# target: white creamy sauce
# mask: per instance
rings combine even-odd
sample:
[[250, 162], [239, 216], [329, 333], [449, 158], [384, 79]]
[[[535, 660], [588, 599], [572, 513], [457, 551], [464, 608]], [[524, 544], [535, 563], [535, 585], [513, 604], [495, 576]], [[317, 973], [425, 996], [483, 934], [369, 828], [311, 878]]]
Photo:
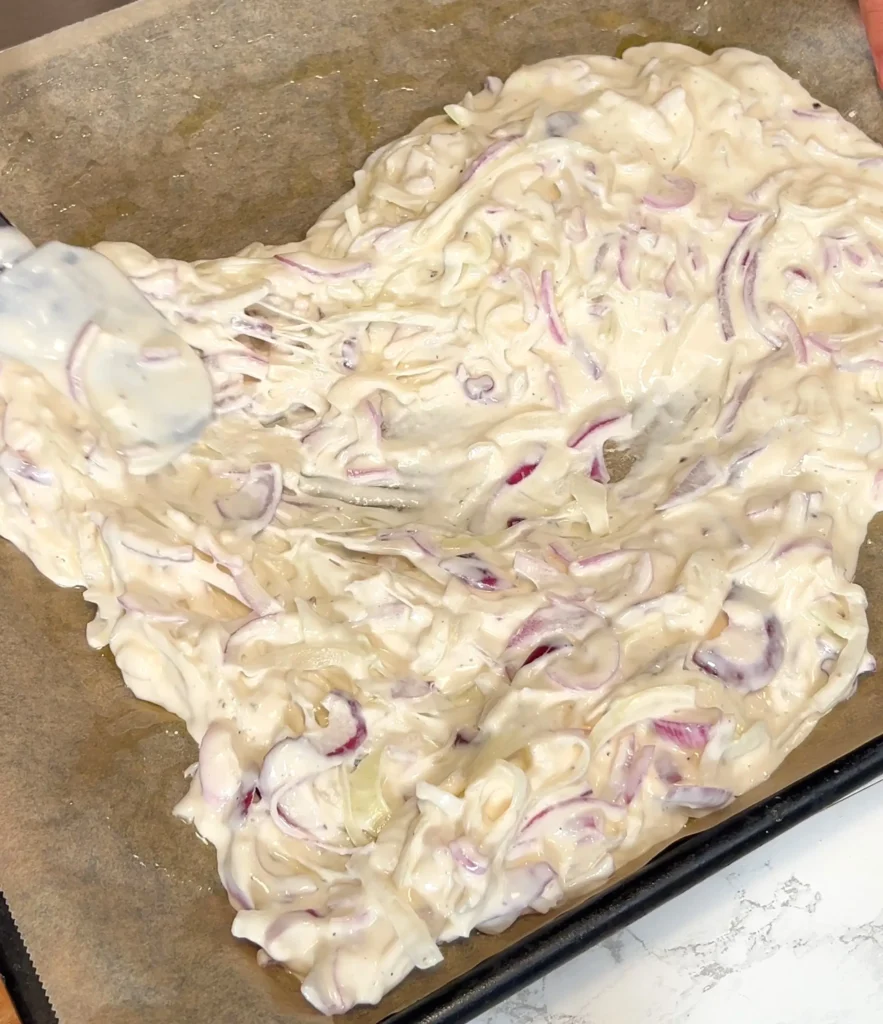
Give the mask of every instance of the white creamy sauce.
[[[199, 441], [167, 470], [135, 478], [81, 405], [59, 397], [39, 375], [12, 360], [3, 361], [2, 532], [60, 585], [80, 585], [98, 610], [88, 640], [111, 648], [132, 692], [180, 714], [201, 749], [190, 792], [177, 809], [217, 848], [220, 876], [237, 911], [233, 929], [302, 977], [305, 997], [326, 1014], [376, 1001], [411, 971], [440, 961], [439, 944], [480, 930], [492, 932], [602, 883], [620, 864], [766, 777], [870, 666], [864, 592], [851, 581], [868, 522], [880, 505], [883, 338], [883, 150], [765, 59], [736, 49], [709, 56], [675, 45], [651, 45], [624, 56], [558, 59], [517, 71], [377, 152], [303, 242], [192, 265], [154, 258], [132, 245], [101, 246], [202, 355], [213, 379], [216, 417]], [[611, 482], [602, 448], [611, 438], [638, 457], [625, 478]]]

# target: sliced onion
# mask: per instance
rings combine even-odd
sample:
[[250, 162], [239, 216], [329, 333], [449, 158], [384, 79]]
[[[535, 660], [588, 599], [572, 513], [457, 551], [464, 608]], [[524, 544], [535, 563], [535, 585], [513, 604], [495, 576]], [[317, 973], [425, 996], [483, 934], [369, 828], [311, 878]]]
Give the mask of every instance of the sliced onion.
[[355, 338], [346, 338], [341, 345], [341, 363], [346, 370], [354, 370], [358, 367], [359, 357], [358, 343]]
[[424, 680], [412, 678], [407, 678], [396, 681], [392, 688], [390, 695], [393, 700], [411, 700], [420, 699], [427, 696], [434, 691], [435, 688], [431, 682]]
[[317, 750], [326, 757], [332, 758], [352, 754], [361, 747], [367, 737], [367, 727], [361, 704], [350, 695], [339, 691], [334, 691], [325, 698], [323, 704], [329, 715], [328, 725], [319, 732], [309, 736], [310, 741]]
[[485, 374], [477, 377], [464, 377], [462, 384], [464, 392], [469, 399], [473, 401], [485, 402], [491, 400], [487, 397], [495, 390], [495, 380], [489, 375]]
[[732, 430], [741, 409], [748, 397], [756, 381], [756, 374], [751, 374], [736, 390], [733, 396], [724, 406], [721, 411], [716, 430], [719, 437], [724, 437]]
[[478, 157], [466, 168], [460, 181], [460, 187], [465, 184], [486, 164], [498, 155], [511, 147], [521, 136], [509, 135], [499, 139], [486, 148], [484, 152]]
[[471, 875], [480, 876], [487, 872], [489, 864], [488, 859], [480, 853], [472, 842], [467, 837], [462, 837], [450, 843], [449, 848], [453, 861]]
[[230, 656], [237, 649], [248, 643], [259, 641], [272, 642], [296, 631], [296, 636], [300, 635], [298, 616], [288, 613], [276, 612], [265, 615], [259, 615], [252, 617], [231, 632], [224, 646], [225, 657]]
[[644, 745], [628, 767], [622, 792], [622, 801], [627, 805], [631, 804], [641, 789], [650, 767], [654, 761], [655, 749], [654, 745]]
[[534, 461], [530, 461], [523, 463], [514, 470], [509, 473], [505, 480], [506, 485], [511, 486], [518, 485], [534, 473], [540, 463], [541, 459]]
[[[562, 577], [561, 572], [552, 566], [544, 559], [535, 555], [519, 551], [515, 555], [513, 562], [513, 570], [516, 575], [528, 580], [538, 588], [545, 586], [558, 580]], [[883, 471], [881, 471], [881, 483], [877, 489], [879, 505], [883, 506]]]
[[667, 499], [656, 507], [660, 511], [673, 508], [702, 494], [706, 493], [725, 482], [728, 476], [713, 460], [706, 456], [702, 456], [690, 469], [672, 491]]
[[233, 747], [231, 733], [227, 725], [216, 721], [209, 726], [200, 741], [198, 771], [203, 796], [210, 805], [222, 807], [239, 793], [242, 780], [242, 771], [239, 760]]
[[738, 663], [723, 655], [709, 645], [701, 645], [693, 655], [693, 662], [706, 673], [717, 678], [723, 683], [748, 693], [755, 692], [765, 687], [775, 676], [783, 664], [785, 652], [785, 638], [781, 623], [776, 616], [770, 615], [764, 620], [763, 627], [766, 642], [764, 652], [757, 661], [748, 663]]
[[349, 847], [327, 842], [299, 824], [291, 815], [290, 811], [281, 806], [281, 801], [301, 783], [296, 783], [279, 790], [271, 799], [269, 803], [269, 811], [271, 819], [280, 831], [308, 845], [314, 846], [324, 851], [342, 856], [350, 856], [360, 847]]
[[814, 120], [837, 120], [841, 117], [837, 112], [829, 108], [815, 107], [808, 109], [792, 109], [792, 114], [794, 117]]
[[200, 530], [197, 546], [212, 558], [217, 565], [226, 569], [233, 581], [240, 600], [259, 615], [263, 616], [282, 611], [281, 606], [263, 588], [250, 568], [246, 566], [241, 558], [226, 554], [208, 530]]
[[655, 750], [654, 761], [654, 765], [656, 773], [661, 780], [669, 784], [676, 784], [682, 781], [683, 776], [678, 766], [668, 751], [663, 749]]
[[566, 137], [575, 126], [580, 123], [580, 116], [572, 111], [557, 111], [547, 116], [546, 121], [546, 126], [547, 134], [551, 137]]
[[99, 326], [90, 320], [83, 327], [69, 350], [66, 362], [66, 373], [70, 395], [77, 403], [86, 404], [86, 398], [83, 377], [85, 363], [90, 346], [100, 332]]
[[[224, 374], [236, 374], [262, 380], [266, 378], [269, 370], [269, 361], [254, 353], [241, 350], [233, 350], [207, 355], [206, 364]], [[173, 350], [176, 355], [178, 350]]]
[[[370, 262], [362, 262], [335, 269], [331, 266], [323, 267], [309, 264], [305, 259], [306, 253], [295, 258], [289, 255], [276, 254], [275, 259], [281, 263], [298, 271], [305, 276], [313, 280], [320, 280], [349, 279], [363, 277], [372, 270]], [[344, 261], [330, 259], [327, 263], [335, 265]], [[319, 257], [310, 257], [315, 260]]]
[[632, 236], [627, 233], [623, 233], [620, 240], [617, 264], [617, 272], [620, 283], [627, 290], [632, 290], [637, 286], [638, 280], [636, 266], [636, 258]]
[[832, 545], [830, 541], [824, 538], [812, 537], [795, 539], [783, 545], [771, 556], [775, 560], [779, 559], [796, 550], [816, 549], [822, 555], [831, 555], [832, 551]]
[[644, 195], [643, 200], [644, 204], [658, 210], [670, 210], [682, 208], [690, 203], [696, 194], [696, 184], [691, 179], [666, 175], [664, 179], [670, 187], [666, 194], [654, 195]]
[[123, 528], [120, 531], [120, 545], [131, 552], [142, 556], [150, 560], [177, 563], [185, 563], [194, 561], [194, 551], [190, 545], [174, 544], [154, 538], [149, 538]]
[[494, 591], [509, 589], [512, 585], [500, 576], [485, 562], [476, 555], [470, 553], [459, 555], [443, 560], [439, 564], [441, 569], [449, 573], [471, 588], [479, 590]]
[[401, 479], [398, 473], [393, 467], [386, 466], [356, 467], [348, 467], [346, 471], [347, 478], [361, 485], [369, 485], [394, 488], [401, 486]]
[[533, 838], [539, 835], [550, 835], [563, 832], [582, 838], [588, 831], [600, 832], [599, 819], [588, 813], [589, 809], [601, 806], [601, 801], [594, 797], [590, 788], [583, 792], [572, 796], [547, 799], [539, 809], [535, 809], [529, 814], [519, 833], [521, 839]]
[[[792, 317], [778, 305], [770, 304], [768, 308], [771, 316], [779, 331], [781, 338], [789, 343], [793, 349], [798, 363], [804, 366], [807, 362], [808, 358], [806, 343], [802, 333]], [[781, 342], [775, 347], [780, 347]]]
[[318, 750], [315, 745], [305, 738], [285, 737], [272, 746], [265, 756], [259, 773], [258, 786], [262, 793], [272, 796], [283, 788], [293, 784], [298, 784], [327, 770], [333, 762]]
[[555, 303], [554, 288], [551, 271], [545, 268], [541, 274], [540, 297], [540, 304], [547, 318], [549, 331], [555, 341], [565, 347], [569, 342]]
[[219, 868], [220, 880], [226, 891], [230, 900], [232, 906], [237, 910], [254, 910], [254, 903], [242, 887], [240, 887], [234, 878], [230, 866], [226, 864]]
[[703, 786], [677, 785], [670, 788], [664, 800], [664, 807], [682, 809], [689, 811], [708, 811], [722, 808], [732, 802], [734, 795], [732, 791], [722, 788]]
[[735, 335], [732, 319], [730, 300], [731, 277], [737, 250], [744, 237], [752, 225], [753, 219], [743, 227], [731, 245], [726, 254], [717, 278], [716, 294], [719, 310], [719, 317], [722, 333], [725, 341], [730, 341]]
[[558, 874], [551, 865], [545, 861], [510, 870], [506, 873], [502, 882], [504, 889], [502, 897], [490, 916], [477, 924], [477, 930], [487, 934], [499, 934], [507, 929], [516, 919], [541, 900], [552, 882], [558, 881]]
[[559, 638], [553, 638], [548, 641], [541, 644], [534, 648], [526, 657], [521, 664], [520, 668], [522, 669], [551, 654], [562, 650], [571, 648], [572, 644]]
[[350, 871], [360, 879], [369, 899], [375, 902], [397, 935], [406, 956], [420, 969], [426, 969], [441, 962], [443, 957], [434, 940], [425, 921], [416, 913], [404, 895], [400, 894], [386, 876], [375, 870], [363, 854], [350, 861]]
[[586, 608], [573, 602], [561, 602], [548, 607], [541, 608], [522, 623], [512, 635], [506, 645], [507, 649], [517, 648], [527, 645], [540, 637], [564, 631], [578, 630], [594, 617]]
[[693, 751], [700, 751], [704, 749], [708, 741], [712, 727], [712, 723], [684, 721], [669, 719], [655, 719], [651, 723], [656, 734], [682, 750]]
[[575, 449], [583, 448], [585, 443], [591, 439], [591, 443], [595, 444], [612, 436], [618, 432], [616, 428], [625, 424], [628, 415], [624, 413], [613, 413], [592, 420], [577, 430], [567, 442], [568, 447]]
[[589, 473], [590, 478], [596, 482], [606, 484], [610, 482], [610, 477], [603, 455], [596, 455], [592, 462]]
[[27, 458], [6, 448], [0, 454], [0, 466], [7, 474], [44, 486], [49, 486], [54, 483], [54, 475], [48, 470], [40, 468]]
[[578, 574], [595, 572], [621, 568], [632, 563], [639, 552], [632, 548], [618, 548], [585, 557], [572, 562], [569, 570]]
[[272, 324], [265, 320], [245, 314], [231, 316], [230, 326], [232, 330], [238, 334], [250, 337], [269, 343], [277, 343], [279, 339]]
[[281, 467], [274, 463], [262, 463], [251, 467], [243, 483], [235, 493], [216, 500], [215, 504], [222, 517], [227, 520], [240, 522], [247, 525], [250, 535], [257, 535], [271, 523], [275, 515], [282, 496], [283, 484]]

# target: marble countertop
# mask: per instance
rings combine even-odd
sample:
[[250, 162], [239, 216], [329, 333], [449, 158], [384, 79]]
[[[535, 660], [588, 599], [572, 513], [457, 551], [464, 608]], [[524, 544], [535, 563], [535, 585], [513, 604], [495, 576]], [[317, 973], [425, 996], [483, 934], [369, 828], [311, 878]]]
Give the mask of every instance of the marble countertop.
[[883, 1014], [883, 778], [806, 821], [533, 984], [477, 1020], [481, 1024], [880, 1024]]

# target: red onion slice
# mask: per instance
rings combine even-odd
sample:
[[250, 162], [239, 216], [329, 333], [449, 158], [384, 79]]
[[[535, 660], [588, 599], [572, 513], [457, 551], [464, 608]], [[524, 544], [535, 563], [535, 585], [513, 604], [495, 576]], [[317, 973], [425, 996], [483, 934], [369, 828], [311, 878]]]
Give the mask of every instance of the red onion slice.
[[540, 464], [541, 458], [534, 461], [529, 461], [522, 464], [510, 473], [505, 479], [506, 486], [516, 486], [531, 476]]
[[547, 800], [541, 808], [532, 812], [522, 826], [519, 835], [520, 839], [531, 839], [541, 835], [550, 835], [558, 833], [567, 833], [579, 836], [591, 831], [600, 832], [598, 818], [587, 813], [590, 808], [601, 806], [601, 801], [594, 797], [590, 788], [584, 792], [570, 797]]
[[78, 403], [85, 404], [86, 400], [85, 389], [83, 379], [83, 370], [90, 346], [100, 332], [98, 325], [90, 321], [84, 325], [69, 351], [66, 362], [66, 373], [70, 395]]
[[603, 455], [596, 455], [593, 460], [589, 471], [589, 475], [592, 480], [599, 483], [606, 484], [610, 482], [610, 477]]
[[480, 876], [486, 874], [489, 864], [488, 859], [481, 854], [470, 840], [464, 836], [450, 843], [449, 848], [453, 861], [471, 875]]
[[656, 507], [661, 512], [678, 506], [700, 495], [708, 492], [726, 481], [728, 475], [708, 457], [702, 456], [689, 470], [672, 491], [667, 499]]
[[280, 465], [273, 463], [263, 463], [252, 466], [249, 470], [246, 479], [235, 493], [216, 500], [215, 504], [218, 511], [224, 519], [241, 523], [248, 527], [248, 532], [253, 536], [258, 534], [272, 522], [281, 500], [283, 488], [283, 479]]
[[131, 552], [142, 556], [150, 560], [161, 562], [184, 563], [192, 562], [194, 558], [193, 548], [189, 545], [175, 544], [157, 539], [145, 537], [125, 529], [120, 529], [120, 543], [122, 547]]
[[712, 727], [710, 723], [683, 721], [668, 719], [655, 719], [651, 723], [656, 734], [680, 749], [687, 751], [699, 751], [705, 748], [708, 741]]
[[719, 310], [719, 319], [723, 336], [725, 341], [731, 341], [735, 334], [733, 325], [730, 298], [731, 276], [737, 250], [744, 237], [752, 225], [753, 219], [743, 227], [731, 245], [726, 254], [717, 278], [716, 294]]
[[643, 200], [644, 204], [654, 209], [661, 210], [671, 210], [683, 208], [692, 201], [696, 193], [696, 184], [691, 179], [666, 175], [663, 177], [670, 187], [668, 192], [658, 195], [644, 195]]
[[439, 564], [440, 568], [449, 573], [471, 588], [486, 591], [496, 591], [509, 589], [512, 585], [500, 576], [484, 561], [473, 553], [459, 555], [443, 560]]
[[736, 390], [732, 397], [724, 406], [721, 411], [716, 430], [718, 437], [724, 437], [732, 430], [741, 409], [750, 394], [756, 380], [756, 374], [751, 374]]
[[478, 930], [487, 934], [499, 934], [507, 929], [516, 919], [541, 900], [552, 883], [557, 881], [558, 876], [553, 867], [546, 861], [510, 870], [506, 874], [504, 880], [505, 889], [502, 897], [490, 916], [476, 925]]
[[353, 338], [346, 338], [341, 345], [341, 365], [347, 370], [353, 371], [357, 368], [359, 360], [359, 349], [357, 340]]
[[522, 669], [551, 654], [562, 650], [571, 648], [573, 645], [563, 639], [553, 638], [548, 641], [539, 645], [530, 652], [519, 667]]
[[398, 679], [389, 693], [392, 700], [418, 700], [427, 696], [434, 692], [435, 688], [430, 681], [412, 678]]
[[779, 331], [779, 344], [775, 347], [781, 347], [782, 341], [787, 341], [793, 349], [798, 363], [804, 365], [808, 362], [808, 356], [806, 342], [801, 331], [791, 316], [783, 309], [775, 304], [770, 304], [768, 308], [770, 315]]
[[522, 647], [541, 637], [579, 629], [595, 617], [583, 606], [570, 602], [562, 602], [549, 607], [541, 608], [526, 619], [512, 635], [506, 645], [506, 650]]
[[704, 645], [700, 646], [693, 655], [693, 662], [706, 673], [718, 679], [723, 683], [747, 693], [755, 692], [765, 687], [775, 676], [783, 664], [785, 652], [785, 636], [779, 619], [771, 614], [764, 621], [763, 626], [766, 642], [764, 651], [760, 658], [753, 662], [740, 664], [722, 654], [710, 646]]
[[[296, 270], [312, 281], [327, 280], [339, 280], [363, 277], [371, 271], [371, 265], [368, 261], [335, 269], [312, 266], [302, 256], [294, 257], [283, 254], [276, 254], [275, 259], [286, 266]], [[335, 260], [330, 262], [338, 263], [343, 262]]]
[[689, 811], [707, 811], [719, 809], [729, 804], [734, 798], [733, 792], [722, 788], [702, 786], [677, 785], [670, 788], [663, 802], [665, 807], [681, 809]]
[[231, 556], [226, 553], [208, 531], [200, 531], [200, 537], [196, 544], [203, 552], [211, 557], [217, 565], [226, 569], [234, 583], [240, 600], [260, 616], [265, 616], [283, 610], [278, 602], [269, 595], [260, 584], [252, 570], [237, 556]]
[[569, 341], [559, 315], [555, 301], [553, 280], [550, 270], [544, 269], [541, 274], [540, 297], [540, 305], [546, 315], [549, 331], [555, 341], [562, 346], [568, 345]]
[[306, 738], [285, 737], [274, 744], [266, 754], [262, 763], [257, 784], [263, 794], [271, 797], [284, 787], [300, 783], [328, 769], [334, 763]]
[[624, 413], [613, 413], [593, 420], [578, 429], [567, 442], [568, 447], [575, 449], [581, 449], [589, 439], [595, 444], [616, 434], [618, 426], [623, 425], [628, 416]]
[[511, 147], [521, 136], [509, 135], [495, 141], [466, 168], [460, 181], [460, 186], [465, 184], [486, 164], [498, 155]]
[[334, 691], [328, 695], [323, 703], [328, 712], [329, 717], [328, 724], [320, 732], [312, 734], [309, 739], [313, 746], [324, 756], [328, 758], [339, 757], [353, 753], [361, 747], [367, 737], [367, 727], [361, 704], [350, 695], [339, 691]]
[[464, 377], [462, 381], [462, 386], [465, 394], [471, 401], [484, 402], [492, 401], [489, 397], [495, 388], [495, 380], [489, 375], [485, 374], [477, 377]]
[[634, 241], [632, 235], [623, 232], [620, 240], [617, 264], [617, 272], [619, 280], [624, 289], [631, 290], [637, 286], [638, 282]]
[[0, 452], [0, 467], [9, 475], [43, 486], [51, 486], [54, 481], [54, 476], [50, 471], [39, 467], [27, 458], [7, 448]]
[[298, 823], [289, 809], [281, 805], [281, 800], [289, 794], [289, 789], [296, 789], [296, 785], [291, 787], [287, 787], [277, 793], [270, 801], [269, 813], [272, 821], [281, 832], [307, 844], [327, 852], [342, 856], [350, 856], [358, 850], [365, 847], [349, 847], [327, 842], [313, 832]]

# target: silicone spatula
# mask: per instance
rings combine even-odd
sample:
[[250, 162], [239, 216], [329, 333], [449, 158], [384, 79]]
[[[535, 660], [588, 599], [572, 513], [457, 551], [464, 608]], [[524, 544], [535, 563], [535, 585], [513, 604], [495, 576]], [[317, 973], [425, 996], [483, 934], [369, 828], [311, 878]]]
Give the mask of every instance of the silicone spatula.
[[44, 375], [54, 387], [90, 409], [113, 446], [121, 454], [134, 474], [146, 475], [169, 463], [197, 440], [212, 417], [212, 387], [200, 357], [113, 263], [95, 251], [54, 241], [37, 248], [0, 213], [0, 355], [22, 362]]

